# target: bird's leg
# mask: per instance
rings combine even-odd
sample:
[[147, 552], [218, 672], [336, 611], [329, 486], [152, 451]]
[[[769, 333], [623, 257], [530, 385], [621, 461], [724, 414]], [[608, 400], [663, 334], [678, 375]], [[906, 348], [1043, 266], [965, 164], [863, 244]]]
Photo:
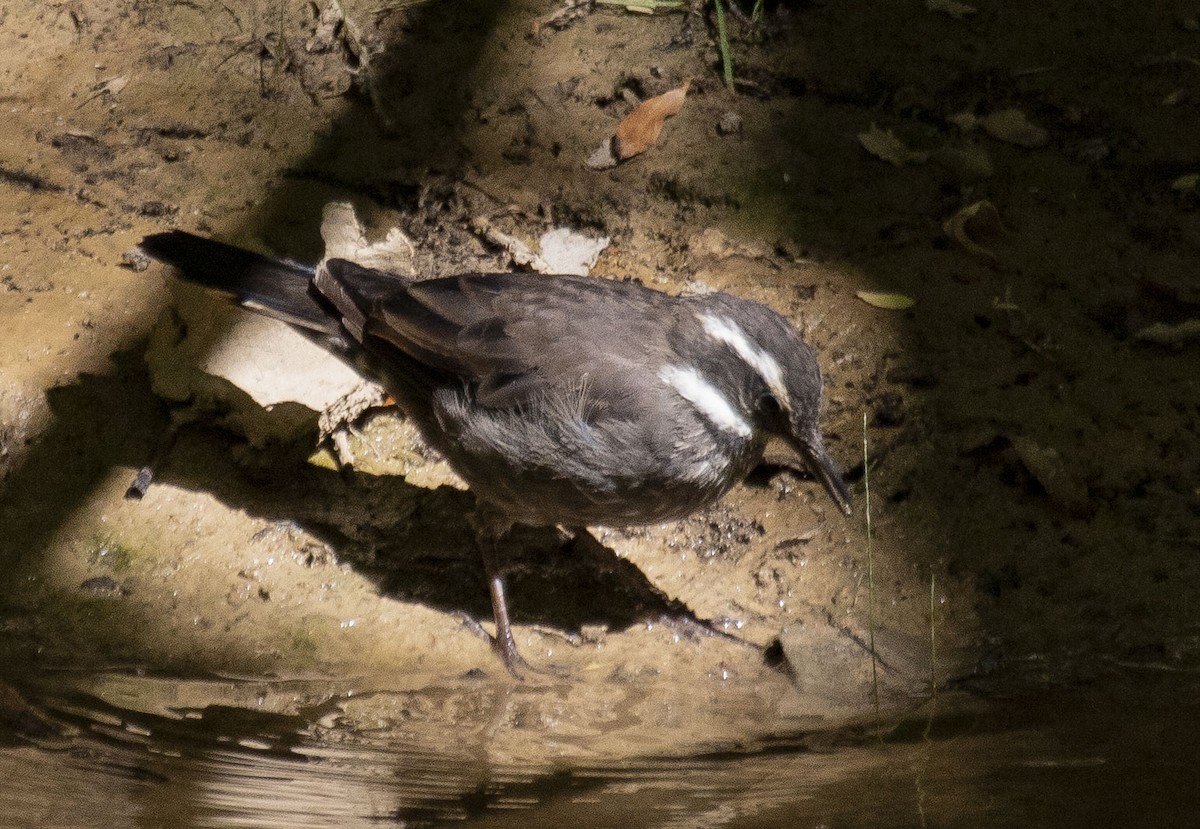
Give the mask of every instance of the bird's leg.
[[479, 537], [478, 541], [488, 582], [496, 630], [495, 635], [492, 639], [492, 646], [503, 662], [508, 671], [517, 679], [522, 679], [522, 671], [530, 669], [518, 651], [513, 635], [507, 605], [505, 586], [497, 549], [497, 537], [493, 534]]
[[531, 669], [518, 652], [513, 635], [507, 604], [506, 591], [498, 549], [498, 541], [506, 535], [511, 526], [511, 522], [485, 504], [481, 502], [469, 517], [470, 522], [475, 531], [476, 545], [480, 553], [488, 583], [496, 631], [495, 636], [490, 636], [472, 619], [468, 626], [475, 632], [487, 638], [509, 672], [517, 679], [522, 679], [521, 671]]
[[141, 468], [125, 493], [125, 498], [132, 500], [141, 500], [146, 494], [158, 470], [176, 444], [180, 427], [177, 423], [172, 422], [165, 433], [161, 436], [152, 458], [146, 465]]

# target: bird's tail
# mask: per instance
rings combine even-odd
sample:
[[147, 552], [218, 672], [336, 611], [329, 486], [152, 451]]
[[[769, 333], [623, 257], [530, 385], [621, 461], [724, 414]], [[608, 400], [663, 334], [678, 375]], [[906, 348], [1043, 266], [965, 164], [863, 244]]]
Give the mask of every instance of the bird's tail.
[[139, 247], [145, 254], [178, 270], [183, 278], [198, 285], [227, 294], [239, 305], [310, 331], [331, 334], [338, 332], [338, 320], [310, 289], [314, 273], [313, 268], [265, 256], [179, 230], [145, 236]]

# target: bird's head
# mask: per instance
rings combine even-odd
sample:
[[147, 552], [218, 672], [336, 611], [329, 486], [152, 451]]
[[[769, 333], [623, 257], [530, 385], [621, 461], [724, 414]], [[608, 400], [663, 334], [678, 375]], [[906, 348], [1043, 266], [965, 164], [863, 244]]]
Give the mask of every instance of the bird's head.
[[758, 303], [722, 294], [705, 296], [696, 316], [699, 326], [698, 335], [708, 339], [708, 347], [717, 349], [724, 355], [726, 364], [735, 368], [742, 408], [749, 413], [755, 429], [783, 439], [804, 461], [843, 513], [851, 514], [850, 497], [837, 466], [828, 455], [819, 426], [822, 380], [816, 357], [793, 326], [775, 311]]

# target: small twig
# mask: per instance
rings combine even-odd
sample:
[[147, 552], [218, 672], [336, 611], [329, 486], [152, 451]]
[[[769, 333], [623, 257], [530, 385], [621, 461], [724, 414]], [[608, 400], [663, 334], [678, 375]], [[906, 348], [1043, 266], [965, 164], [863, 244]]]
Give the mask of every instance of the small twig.
[[586, 14], [588, 8], [591, 4], [591, 0], [570, 0], [559, 8], [537, 18], [531, 23], [530, 34], [535, 38], [539, 37], [544, 29], [562, 29], [567, 27], [570, 23]]
[[1136, 61], [1135, 65], [1139, 67], [1151, 67], [1160, 65], [1181, 64], [1191, 66], [1196, 68], [1200, 68], [1200, 59], [1184, 55], [1180, 55], [1176, 52], [1172, 52], [1164, 55], [1151, 55]]
[[685, 6], [682, 0], [593, 0], [597, 5], [610, 5], [623, 7], [630, 11], [635, 11], [645, 13], [652, 13], [658, 9], [679, 10]]
[[226, 57], [222, 59], [215, 65], [214, 69], [220, 69], [226, 63], [243, 52], [252, 47], [258, 45], [257, 40], [251, 39], [241, 45]]
[[728, 10], [730, 14], [744, 24], [749, 25], [752, 23], [752, 18], [745, 13], [737, 3], [731, 1]]
[[924, 745], [915, 781], [915, 786], [917, 797], [917, 808], [921, 827], [927, 826], [925, 807], [927, 796], [925, 785], [926, 774], [928, 770], [930, 755], [932, 751], [932, 727], [937, 711], [936, 674], [936, 643], [934, 614], [936, 603], [936, 575], [931, 571], [930, 588], [930, 704], [922, 737]]
[[517, 265], [530, 268], [543, 274], [550, 270], [541, 256], [520, 240], [499, 230], [486, 217], [480, 216], [472, 220], [471, 225], [474, 231], [507, 252], [512, 259]]
[[[937, 693], [936, 672], [937, 647], [936, 642], [935, 616], [936, 610], [936, 574], [931, 571], [930, 582], [930, 601], [929, 605], [930, 617], [930, 695], [931, 701], [936, 702]], [[928, 739], [929, 727], [927, 723], [926, 735]]]
[[863, 445], [866, 535], [868, 594], [868, 648], [871, 654], [872, 684], [872, 693], [877, 717], [880, 712], [880, 700], [878, 686], [877, 661], [875, 639], [874, 590], [871, 508], [869, 477], [868, 424], [868, 412], [863, 412]]

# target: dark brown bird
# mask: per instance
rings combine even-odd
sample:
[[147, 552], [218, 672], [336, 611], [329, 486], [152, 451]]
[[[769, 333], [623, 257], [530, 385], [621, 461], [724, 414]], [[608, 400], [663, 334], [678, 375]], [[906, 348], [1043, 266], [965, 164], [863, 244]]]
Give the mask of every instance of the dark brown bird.
[[639, 525], [679, 519], [718, 500], [760, 461], [767, 438], [779, 436], [798, 452], [843, 512], [850, 513], [849, 493], [824, 446], [818, 423], [822, 383], [815, 356], [791, 324], [767, 306], [723, 293], [676, 298], [631, 282], [568, 276], [498, 273], [419, 280], [334, 259], [312, 268], [260, 255], [180, 231], [149, 235], [140, 245], [145, 254], [177, 268], [185, 279], [228, 294], [242, 306], [289, 323], [382, 384], [472, 490], [479, 502], [473, 521], [488, 578], [496, 626], [493, 646], [513, 674], [525, 665], [513, 639], [495, 542], [516, 523], [538, 526]]

